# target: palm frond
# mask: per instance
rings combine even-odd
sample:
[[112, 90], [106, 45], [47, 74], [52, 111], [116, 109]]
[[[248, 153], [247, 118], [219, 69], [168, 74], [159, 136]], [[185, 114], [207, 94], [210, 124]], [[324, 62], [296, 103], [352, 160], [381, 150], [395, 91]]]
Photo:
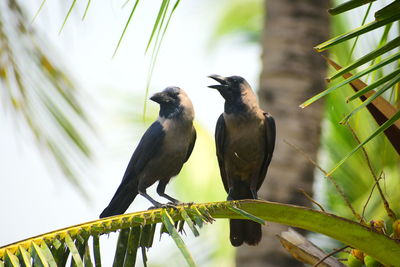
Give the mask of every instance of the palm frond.
[[[369, 86], [364, 87], [354, 94], [346, 97], [347, 101], [352, 101], [361, 97], [363, 102], [352, 108], [339, 122], [345, 124], [355, 114], [367, 107], [371, 107], [371, 103], [385, 95], [394, 95], [394, 91], [400, 80], [400, 65], [397, 63], [400, 58], [400, 38], [397, 33], [389, 34], [393, 23], [400, 20], [400, 12], [392, 12], [392, 7], [397, 5], [398, 1], [392, 1], [390, 4], [383, 8], [375, 10], [375, 20], [360, 27], [335, 37], [315, 47], [318, 52], [326, 50], [353, 38], [362, 36], [371, 31], [384, 26], [384, 31], [382, 35], [381, 41], [377, 43], [377, 47], [368, 52], [363, 56], [354, 60], [345, 67], [338, 70], [327, 79], [329, 82], [343, 76], [345, 80], [337, 83], [299, 105], [304, 108], [321, 98], [336, 91], [346, 85], [356, 82], [362, 77], [371, 73], [372, 81]], [[338, 164], [329, 172], [329, 175], [340, 166], [352, 155], [368, 142], [386, 130], [388, 130], [384, 133], [390, 132], [391, 126], [398, 121], [398, 109], [392, 106], [396, 111], [389, 117], [362, 142], [352, 149], [350, 153], [340, 160]], [[362, 5], [373, 2], [366, 0], [351, 0], [335, 8], [330, 10], [331, 14], [337, 14], [357, 8]], [[369, 67], [359, 71], [356, 69], [369, 62], [371, 62]], [[356, 72], [352, 75], [348, 75], [350, 71]], [[391, 40], [387, 37], [392, 36]], [[395, 143], [392, 142], [395, 149]]]
[[362, 65], [386, 53], [392, 50], [397, 49], [400, 45], [400, 37], [397, 37], [384, 45], [374, 50], [360, 58], [356, 60], [351, 64], [343, 68], [339, 71], [338, 71], [333, 75], [329, 78], [328, 78], [330, 81], [341, 76], [345, 73], [349, 72]]
[[314, 48], [317, 52], [321, 52], [327, 49], [346, 41], [374, 30], [388, 25], [389, 24], [399, 20], [400, 18], [400, 14], [396, 14], [395, 16], [389, 17], [379, 21], [377, 20], [373, 21], [362, 26], [352, 30], [346, 33], [342, 34], [327, 41], [314, 47]]
[[399, 10], [400, 6], [400, 2], [398, 1], [393, 1], [393, 2], [389, 4], [383, 8], [379, 10], [375, 13], [375, 19], [379, 21], [382, 20], [390, 18], [395, 16], [398, 15]]
[[[377, 135], [357, 152], [347, 159], [343, 166], [335, 170], [331, 177], [337, 182], [353, 206], [362, 216], [365, 221], [378, 218], [383, 218], [389, 226], [392, 219], [385, 210], [385, 206], [378, 192], [377, 185], [384, 186], [384, 192], [396, 214], [399, 211], [395, 204], [400, 200], [395, 190], [400, 171], [398, 149], [400, 145], [399, 132], [400, 121], [398, 121], [381, 134]], [[347, 98], [369, 86], [360, 79], [355, 79], [348, 84], [328, 95], [325, 100], [325, 119], [323, 126], [321, 143], [324, 157], [320, 161], [321, 167], [328, 171], [332, 169], [356, 147], [374, 133], [378, 127], [394, 116], [398, 110], [392, 98], [386, 96], [379, 96], [362, 110], [345, 126], [339, 123], [343, 119], [343, 115], [349, 113], [376, 91], [372, 90], [351, 101]], [[352, 215], [346, 204], [339, 198], [334, 186], [324, 179], [320, 179], [323, 189], [317, 200], [328, 210], [334, 211], [335, 214], [350, 218]], [[328, 62], [336, 70], [329, 73], [334, 73], [343, 69], [335, 61], [343, 65], [349, 65], [349, 61], [355, 60], [348, 57], [352, 42], [346, 42], [341, 45], [332, 48]], [[387, 26], [380, 36], [376, 35], [361, 39], [356, 50], [365, 49], [365, 41], [379, 43], [378, 47], [382, 47], [388, 40], [393, 39], [393, 32], [387, 34]], [[334, 34], [345, 32], [349, 24], [348, 18], [341, 16], [333, 17], [333, 26]], [[382, 78], [384, 73], [389, 74], [397, 69], [387, 67], [383, 73], [377, 73], [370, 77], [370, 85]], [[347, 80], [354, 76], [350, 73], [344, 73], [343, 78]], [[338, 83], [342, 81], [338, 79], [333, 81]], [[380, 59], [373, 61], [375, 65]], [[387, 35], [387, 39], [382, 35]]]
[[[143, 119], [145, 116], [147, 104], [147, 99], [149, 91], [151, 81], [153, 73], [158, 56], [162, 43], [165, 34], [167, 30], [171, 19], [181, 0], [176, 0], [172, 8], [170, 9], [171, 0], [162, 0], [161, 4], [150, 35], [145, 51], [146, 54], [153, 44], [153, 48], [148, 72], [147, 84], [145, 90], [145, 97], [143, 109]], [[120, 46], [139, 3], [139, 0], [136, 0], [133, 6], [131, 11], [115, 49], [114, 50], [112, 57], [115, 57], [118, 50]], [[64, 19], [61, 27], [59, 33], [61, 33], [69, 18], [76, 4], [76, 0], [73, 0]], [[92, 0], [88, 0], [82, 19], [82, 20], [86, 17], [91, 1]], [[38, 15], [42, 8], [45, 3], [44, 0], [41, 4], [35, 17]], [[123, 4], [123, 7], [128, 4], [129, 0]], [[156, 37], [154, 41], [155, 35]]]
[[128, 18], [127, 23], [126, 23], [120, 38], [116, 47], [113, 54], [113, 58], [115, 56], [118, 49], [120, 45], [125, 34], [129, 24], [130, 24], [132, 18], [137, 6], [139, 2], [139, 0], [136, 0], [135, 4], [134, 5]]
[[164, 225], [171, 236], [180, 250], [185, 259], [188, 264], [188, 266], [192, 267], [196, 266], [194, 261], [190, 253], [185, 244], [179, 235], [174, 225], [174, 222], [169, 213], [164, 210], [161, 213], [161, 219]]
[[[391, 118], [396, 114], [397, 110], [394, 105], [392, 105], [385, 99], [381, 96], [377, 96], [374, 100], [370, 101], [370, 103], [366, 105], [367, 108], [378, 124], [381, 125]], [[351, 87], [353, 88], [356, 93], [346, 101], [354, 100], [360, 98], [363, 102], [368, 98], [372, 97], [375, 93], [374, 88], [382, 84], [391, 79], [395, 76], [400, 73], [400, 70], [397, 70], [392, 73], [379, 79], [372, 84], [368, 85], [361, 81], [362, 80], [357, 79], [350, 83]], [[384, 132], [388, 139], [391, 143], [396, 151], [400, 154], [400, 121], [398, 120]], [[331, 59], [325, 58], [329, 64], [337, 70], [341, 70], [341, 66], [339, 65]], [[352, 77], [352, 73], [344, 73], [342, 77], [347, 78]]]
[[366, 4], [373, 2], [377, 0], [349, 0], [351, 1], [347, 1], [333, 8], [331, 8], [327, 11], [332, 15], [335, 15], [348, 11]]
[[46, 0], [42, 0], [42, 2], [39, 7], [32, 20], [33, 23], [41, 11], [44, 6], [44, 5], [46, 2]]
[[398, 120], [400, 119], [400, 109], [393, 117], [388, 120], [377, 129], [367, 138], [361, 143], [359, 144], [348, 154], [326, 175], [328, 176], [330, 175], [338, 168], [351, 156], [356, 152], [363, 146], [371, 140], [378, 135], [383, 132], [391, 126]]
[[343, 86], [348, 84], [355, 80], [360, 78], [372, 72], [376, 71], [385, 66], [396, 61], [396, 60], [400, 59], [400, 51], [390, 56], [375, 64], [370, 66], [362, 71], [361, 71], [357, 73], [345, 80], [325, 90], [309, 99], [300, 105], [300, 107], [304, 108], [323, 97], [332, 92], [342, 87]]
[[88, 0], [84, 13], [82, 17], [82, 21], [83, 20], [86, 18], [91, 2], [91, 0]]
[[68, 11], [65, 17], [61, 27], [59, 31], [59, 33], [60, 35], [64, 27], [65, 26], [68, 19], [71, 14], [72, 11], [76, 3], [76, 0], [73, 0], [69, 9], [68, 10]]
[[[183, 224], [178, 223], [183, 220], [182, 212], [185, 211], [194, 224], [199, 225], [199, 221], [206, 223], [218, 218], [241, 219], [249, 219], [243, 214], [250, 214], [254, 218], [285, 224], [325, 234], [361, 250], [384, 264], [393, 265], [400, 261], [400, 245], [395, 241], [382, 233], [374, 231], [362, 225], [331, 214], [297, 206], [257, 200], [243, 200], [238, 201], [217, 202], [185, 205], [179, 205], [174, 209], [156, 209], [115, 216], [73, 226], [44, 234], [0, 247], [0, 264], [9, 263], [13, 266], [20, 266], [18, 262], [24, 262], [28, 266], [33, 263], [52, 266], [56, 263], [65, 262], [70, 258], [72, 262], [78, 266], [83, 266], [83, 261], [92, 266], [99, 263], [100, 259], [99, 248], [99, 236], [113, 232], [119, 231], [114, 260], [114, 265], [123, 266], [134, 263], [139, 247], [144, 254], [146, 249], [152, 246], [155, 224], [161, 223], [173, 238], [190, 267], [195, 265], [187, 248], [178, 233]], [[89, 246], [93, 246], [95, 262], [94, 264], [91, 256]]]
[[[358, 78], [368, 73], [381, 72], [386, 65], [397, 60], [397, 55], [399, 55], [400, 39], [398, 36], [388, 41], [387, 38], [393, 22], [400, 20], [400, 12], [394, 12], [398, 9], [393, 8], [399, 5], [399, 1], [393, 1], [383, 8], [375, 12], [375, 20], [360, 27], [335, 37], [323, 43], [316, 46], [315, 49], [320, 52], [353, 38], [362, 36], [367, 33], [380, 27], [385, 27], [385, 30], [380, 43], [379, 43], [377, 48], [367, 53], [360, 58], [355, 60], [347, 66], [338, 71], [329, 78], [328, 77], [328, 82], [341, 76], [345, 73], [352, 71], [366, 63], [373, 61], [370, 67], [354, 75]], [[351, 0], [330, 10], [334, 15], [357, 8], [361, 5], [374, 2], [369, 0]], [[302, 104], [303, 107], [308, 105], [336, 89], [348, 83], [347, 80], [342, 83], [321, 93]], [[375, 61], [385, 54], [389, 54], [389, 52], [393, 54], [376, 63]], [[394, 76], [389, 79], [386, 74], [384, 79], [391, 80], [395, 85]], [[399, 67], [397, 63], [393, 71], [397, 71]]]
[[[180, 0], [176, 0], [176, 1], [168, 15], [167, 16], [169, 6], [170, 4], [170, 0], [164, 0], [161, 4], [160, 9], [153, 27], [153, 29], [148, 42], [146, 49], [146, 54], [150, 47], [155, 33], [157, 30], [156, 40], [152, 43], [154, 43], [149, 67], [147, 80], [145, 94], [145, 100], [143, 108], [143, 120], [146, 113], [148, 93], [149, 93], [151, 81], [153, 74], [154, 69], [157, 61], [158, 55], [162, 45], [162, 43], [172, 17], [180, 2]], [[164, 22], [166, 17], [168, 17], [167, 21]]]
[[83, 135], [92, 131], [89, 121], [81, 105], [79, 92], [64, 70], [49, 51], [52, 51], [41, 42], [22, 9], [16, 0], [8, 0], [0, 3], [0, 74], [1, 91], [4, 105], [15, 116], [24, 120], [26, 125], [33, 135], [39, 147], [53, 158], [64, 175], [73, 184], [85, 195], [84, 191], [80, 186], [77, 177], [81, 162], [89, 160], [91, 156], [91, 149]]

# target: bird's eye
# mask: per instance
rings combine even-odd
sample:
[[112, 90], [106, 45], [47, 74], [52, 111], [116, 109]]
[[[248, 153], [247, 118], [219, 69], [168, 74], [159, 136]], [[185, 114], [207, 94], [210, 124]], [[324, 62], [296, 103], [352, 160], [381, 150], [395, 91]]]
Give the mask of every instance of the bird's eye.
[[173, 92], [169, 92], [168, 95], [170, 97], [176, 99], [178, 94]]

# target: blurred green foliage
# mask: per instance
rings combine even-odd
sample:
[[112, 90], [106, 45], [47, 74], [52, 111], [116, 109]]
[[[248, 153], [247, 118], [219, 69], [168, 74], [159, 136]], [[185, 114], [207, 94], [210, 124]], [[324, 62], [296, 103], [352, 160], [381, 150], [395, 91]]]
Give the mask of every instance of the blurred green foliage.
[[250, 0], [244, 1], [238, 0], [228, 1], [230, 0], [220, 3], [219, 10], [220, 14], [213, 32], [209, 38], [211, 47], [216, 46], [219, 42], [228, 37], [238, 39], [249, 44], [259, 44], [261, 40], [261, 33], [264, 21], [264, 1], [260, 0]]

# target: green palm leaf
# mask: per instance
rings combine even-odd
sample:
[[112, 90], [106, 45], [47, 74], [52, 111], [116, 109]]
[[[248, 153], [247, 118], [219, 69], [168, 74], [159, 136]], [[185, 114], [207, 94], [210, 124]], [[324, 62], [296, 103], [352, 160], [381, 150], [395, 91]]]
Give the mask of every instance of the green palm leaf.
[[[386, 91], [399, 82], [400, 82], [400, 75], [396, 75], [392, 80], [388, 82], [374, 93], [374, 94], [367, 98], [367, 100], [362, 102], [362, 103], [347, 115], [344, 118], [340, 123], [342, 124], [347, 123], [347, 122], [350, 118], [352, 116], [357, 112], [368, 105], [369, 104], [373, 101], [379, 96], [381, 95]], [[394, 120], [393, 123], [395, 122]]]
[[76, 0], [73, 0], [69, 9], [66, 16], [65, 17], [61, 27], [59, 31], [59, 33], [60, 35], [62, 31], [72, 11], [76, 3]]
[[356, 152], [363, 146], [373, 139], [375, 137], [387, 129], [392, 125], [398, 120], [400, 119], [400, 111], [398, 111], [395, 115], [384, 123], [367, 138], [361, 143], [356, 147], [339, 162], [327, 175], [328, 176], [329, 176], [335, 171], [351, 156]]
[[325, 90], [317, 95], [312, 97], [299, 106], [303, 108], [306, 107], [314, 102], [330, 93], [339, 88], [350, 83], [355, 80], [358, 79], [363, 76], [387, 65], [399, 59], [400, 59], [400, 52], [398, 52], [394, 54], [375, 64], [371, 66], [343, 81], [334, 86], [331, 87]]
[[134, 5], [127, 21], [127, 23], [126, 23], [120, 38], [116, 47], [113, 54], [113, 58], [115, 56], [118, 49], [120, 45], [125, 34], [129, 24], [130, 24], [132, 18], [137, 6], [139, 2], [139, 0], [136, 0], [135, 4]]
[[367, 86], [360, 90], [356, 93], [347, 99], [347, 102], [350, 101], [354, 100], [362, 96], [371, 91], [375, 88], [378, 87], [383, 84], [397, 76], [399, 73], [400, 75], [400, 69], [396, 69], [396, 70], [389, 74], [379, 79]]
[[350, 10], [375, 1], [377, 0], [350, 0], [339, 5], [334, 8], [331, 8], [327, 11], [332, 15], [336, 15]]
[[150, 36], [148, 43], [146, 47], [146, 52], [147, 52], [151, 44], [155, 33], [158, 32], [158, 33], [160, 32], [166, 15], [170, 0], [163, 0], [160, 6], [160, 8], [156, 19]]
[[126, 251], [126, 255], [124, 261], [124, 266], [134, 266], [136, 261], [137, 251], [137, 250], [139, 246], [140, 236], [140, 226], [136, 226], [138, 227], [131, 227], [129, 234], [128, 241], [128, 246]]
[[383, 8], [379, 10], [375, 13], [375, 19], [378, 20], [383, 20], [397, 15], [399, 11], [400, 5], [400, 1], [396, 0], [398, 1], [394, 1], [388, 5]]
[[327, 79], [331, 80], [335, 79], [341, 76], [345, 73], [349, 72], [362, 65], [382, 55], [387, 52], [397, 48], [400, 47], [400, 37], [397, 37], [383, 46], [376, 49], [355, 61], [351, 64], [345, 67], [339, 71], [337, 72], [329, 78]]
[[[115, 216], [77, 225], [51, 232], [8, 245], [0, 247], [0, 265], [6, 262], [17, 262], [19, 253], [23, 249], [26, 258], [39, 260], [46, 267], [50, 261], [40, 247], [45, 243], [51, 252], [57, 243], [60, 248], [64, 243], [71, 252], [73, 260], [77, 266], [82, 266], [82, 258], [77, 244], [88, 241], [83, 240], [81, 236], [93, 237], [95, 250], [99, 251], [98, 235], [107, 234], [111, 232], [120, 231], [120, 237], [118, 241], [116, 257], [113, 261], [121, 264], [125, 261], [133, 264], [139, 242], [138, 237], [143, 231], [143, 226], [162, 222], [191, 266], [194, 264], [187, 249], [174, 226], [179, 221], [183, 220], [181, 214], [184, 209], [193, 221], [195, 213], [204, 222], [208, 221], [213, 218], [248, 219], [248, 214], [255, 218], [280, 223], [305, 229], [327, 235], [353, 247], [358, 248], [386, 265], [396, 265], [400, 260], [400, 245], [394, 240], [383, 234], [374, 231], [358, 223], [331, 214], [302, 207], [259, 200], [243, 200], [237, 201], [205, 203], [189, 205], [179, 205], [176, 210], [156, 209]], [[96, 251], [94, 257], [98, 266], [100, 253]], [[53, 253], [55, 261], [64, 256]], [[237, 212], [236, 208], [243, 212]]]
[[174, 222], [168, 212], [164, 211], [161, 214], [161, 219], [163, 223], [173, 239], [180, 250], [189, 266], [192, 267], [196, 266], [192, 257], [189, 251], [181, 238], [178, 233], [174, 226]]
[[[387, 40], [393, 22], [400, 20], [400, 13], [392, 7], [398, 7], [399, 1], [395, 0], [385, 7], [375, 12], [375, 16], [376, 20], [343, 34], [337, 36], [315, 47], [318, 52], [334, 47], [352, 38], [361, 36], [380, 27], [386, 27], [377, 48], [368, 52], [362, 57], [355, 60], [332, 75], [328, 80], [329, 81], [345, 75], [346, 79], [316, 95], [301, 104], [301, 107], [305, 107], [313, 102], [350, 83], [357, 82], [360, 78], [367, 74], [372, 74], [372, 81], [369, 86], [365, 86], [353, 95], [347, 97], [348, 101], [362, 97], [366, 97], [367, 99], [354, 108], [340, 122], [346, 124], [350, 117], [361, 110], [365, 107], [371, 107], [371, 103], [385, 92], [392, 90], [390, 95], [394, 95], [394, 89], [400, 81], [400, 70], [398, 64], [387, 66], [391, 63], [400, 60], [399, 46], [400, 48], [400, 38], [397, 33], [393, 39], [388, 42]], [[376, 130], [342, 159], [338, 163], [329, 174], [331, 174], [340, 166], [352, 155], [368, 142], [379, 134], [387, 129], [397, 121], [398, 109], [397, 113], [389, 118]], [[358, 7], [364, 4], [370, 3], [373, 1], [352, 0], [330, 10], [331, 14], [338, 14]], [[371, 60], [371, 65], [363, 70], [351, 75], [347, 74]], [[380, 86], [380, 88], [372, 94], [372, 90]], [[381, 55], [389, 55], [385, 58], [381, 60]], [[384, 67], [390, 72], [384, 71]]]
[[101, 258], [100, 247], [100, 243], [98, 234], [92, 234], [93, 242], [93, 252], [95, 263], [95, 265], [93, 266], [100, 267], [101, 267]]
[[396, 15], [384, 19], [379, 21], [374, 21], [352, 30], [348, 32], [333, 38], [325, 42], [314, 47], [318, 52], [321, 52], [336, 45], [353, 38], [369, 32], [376, 29], [389, 24], [400, 19], [400, 14], [396, 12]]
[[83, 21], [86, 17], [91, 3], [91, 0], [88, 0], [88, 2], [83, 15], [82, 18]]

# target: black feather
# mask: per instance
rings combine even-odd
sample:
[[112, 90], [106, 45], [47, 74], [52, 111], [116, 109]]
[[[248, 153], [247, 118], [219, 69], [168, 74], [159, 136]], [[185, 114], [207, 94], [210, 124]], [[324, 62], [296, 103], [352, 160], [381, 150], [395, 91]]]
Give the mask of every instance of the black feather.
[[147, 163], [155, 154], [159, 152], [163, 140], [165, 136], [165, 133], [162, 126], [158, 120], [149, 127], [141, 139], [129, 162], [121, 183], [109, 204], [100, 215], [101, 218], [124, 213], [128, 208], [138, 194], [138, 187], [137, 174], [143, 170]]
[[266, 137], [265, 148], [266, 152], [264, 162], [261, 169], [259, 182], [258, 182], [257, 186], [257, 190], [259, 190], [266, 176], [268, 168], [272, 159], [274, 148], [275, 147], [276, 131], [275, 121], [271, 115], [265, 112], [264, 114], [265, 118], [265, 133]]
[[226, 173], [224, 165], [224, 158], [223, 154], [225, 141], [225, 123], [224, 119], [223, 114], [221, 114], [218, 119], [216, 126], [215, 134], [216, 150], [216, 151], [219, 167], [220, 172], [223, 184], [226, 191], [227, 193], [229, 189], [227, 181]]

